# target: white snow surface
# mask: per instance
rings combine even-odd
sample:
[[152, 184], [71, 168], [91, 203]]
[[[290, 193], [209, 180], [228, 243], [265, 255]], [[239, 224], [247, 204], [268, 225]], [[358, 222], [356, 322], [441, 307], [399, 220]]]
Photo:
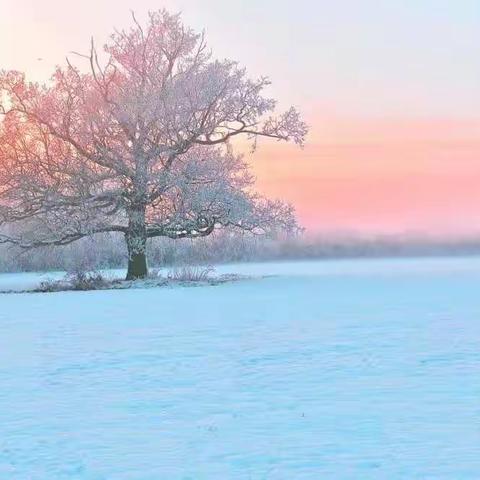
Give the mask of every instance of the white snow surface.
[[[240, 273], [258, 277], [214, 286], [163, 288], [39, 294], [0, 294], [0, 480], [161, 480], [246, 479], [261, 480], [480, 479], [480, 258], [444, 259], [366, 260], [229, 265], [216, 268], [219, 273]], [[32, 288], [39, 281], [40, 274], [1, 274], [0, 290]]]

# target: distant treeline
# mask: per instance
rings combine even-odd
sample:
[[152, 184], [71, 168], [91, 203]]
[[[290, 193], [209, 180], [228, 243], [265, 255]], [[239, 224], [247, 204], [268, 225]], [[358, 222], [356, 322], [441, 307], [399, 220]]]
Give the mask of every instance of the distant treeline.
[[[480, 254], [480, 239], [456, 240], [420, 239], [396, 237], [386, 237], [368, 238], [351, 236], [307, 238], [303, 237], [276, 239], [235, 234], [227, 232], [219, 232], [209, 237], [191, 240], [154, 239], [149, 245], [150, 266], [167, 266], [191, 264], [212, 264], [238, 262], [308, 259], [329, 259], [340, 258], [463, 255], [471, 255]], [[126, 254], [123, 239], [114, 235], [100, 235], [95, 237], [85, 239], [64, 247], [52, 247], [29, 250], [22, 250], [4, 245], [0, 245], [0, 271], [27, 271], [72, 270], [80, 266], [87, 269], [124, 267]]]

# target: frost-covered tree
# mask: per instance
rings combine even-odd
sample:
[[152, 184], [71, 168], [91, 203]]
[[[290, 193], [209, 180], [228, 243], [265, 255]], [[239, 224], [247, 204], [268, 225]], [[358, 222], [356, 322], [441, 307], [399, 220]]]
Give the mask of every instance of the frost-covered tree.
[[58, 68], [48, 84], [28, 83], [22, 73], [7, 70], [0, 73], [0, 184], [0, 225], [16, 224], [15, 235], [3, 232], [0, 240], [25, 247], [68, 244], [83, 237], [103, 232], [119, 232], [125, 235], [129, 260], [127, 278], [138, 278], [147, 275], [146, 244], [148, 238], [159, 236], [178, 238], [206, 236], [218, 227], [230, 227], [257, 232], [279, 226], [294, 228], [295, 220], [290, 206], [260, 198], [252, 192], [252, 178], [242, 157], [233, 153], [230, 140], [242, 134], [255, 144], [259, 136], [303, 144], [308, 129], [294, 108], [274, 117], [275, 101], [263, 95], [268, 79], [251, 80], [235, 62], [213, 60], [202, 36], [183, 25], [179, 16], [162, 10], [150, 14], [144, 27], [134, 17], [130, 30], [114, 32], [100, 56], [92, 42], [89, 55], [79, 55], [89, 68], [79, 68], [67, 60], [66, 67]]

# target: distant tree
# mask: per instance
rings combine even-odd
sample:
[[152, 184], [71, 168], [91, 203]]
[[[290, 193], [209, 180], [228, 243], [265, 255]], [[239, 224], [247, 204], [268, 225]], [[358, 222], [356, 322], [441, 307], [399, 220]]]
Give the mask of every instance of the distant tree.
[[48, 84], [28, 83], [23, 74], [15, 71], [0, 72], [0, 185], [0, 225], [17, 225], [15, 236], [3, 232], [0, 240], [27, 248], [49, 245], [65, 245], [84, 237], [103, 232], [119, 232], [125, 235], [128, 254], [128, 279], [141, 278], [147, 274], [146, 243], [150, 237], [191, 238], [209, 235], [216, 227], [230, 227], [257, 232], [275, 227], [296, 228], [292, 207], [258, 197], [251, 189], [253, 180], [242, 157], [233, 153], [230, 140], [242, 134], [255, 144], [259, 136], [303, 144], [308, 129], [294, 107], [279, 116], [271, 116], [277, 102], [261, 94], [269, 82], [265, 77], [252, 82], [235, 62], [213, 60], [202, 37], [182, 24], [179, 16], [162, 10], [150, 14], [145, 28], [133, 17], [133, 26], [127, 31], [115, 31], [100, 57], [92, 41], [89, 55], [78, 55], [88, 61], [85, 72], [68, 61], [64, 68], [58, 67]]

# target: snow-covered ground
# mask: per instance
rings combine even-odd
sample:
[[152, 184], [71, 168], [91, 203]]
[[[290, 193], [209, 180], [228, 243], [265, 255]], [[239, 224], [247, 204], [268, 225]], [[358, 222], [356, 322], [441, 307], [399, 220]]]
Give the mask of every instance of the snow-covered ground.
[[[229, 265], [218, 268], [219, 273], [239, 273], [257, 276], [275, 275], [208, 287], [0, 295], [0, 480], [201, 480], [248, 479], [259, 480], [480, 479], [480, 258], [451, 259], [370, 260]], [[31, 288], [38, 280], [38, 274], [0, 275], [0, 290]]]

